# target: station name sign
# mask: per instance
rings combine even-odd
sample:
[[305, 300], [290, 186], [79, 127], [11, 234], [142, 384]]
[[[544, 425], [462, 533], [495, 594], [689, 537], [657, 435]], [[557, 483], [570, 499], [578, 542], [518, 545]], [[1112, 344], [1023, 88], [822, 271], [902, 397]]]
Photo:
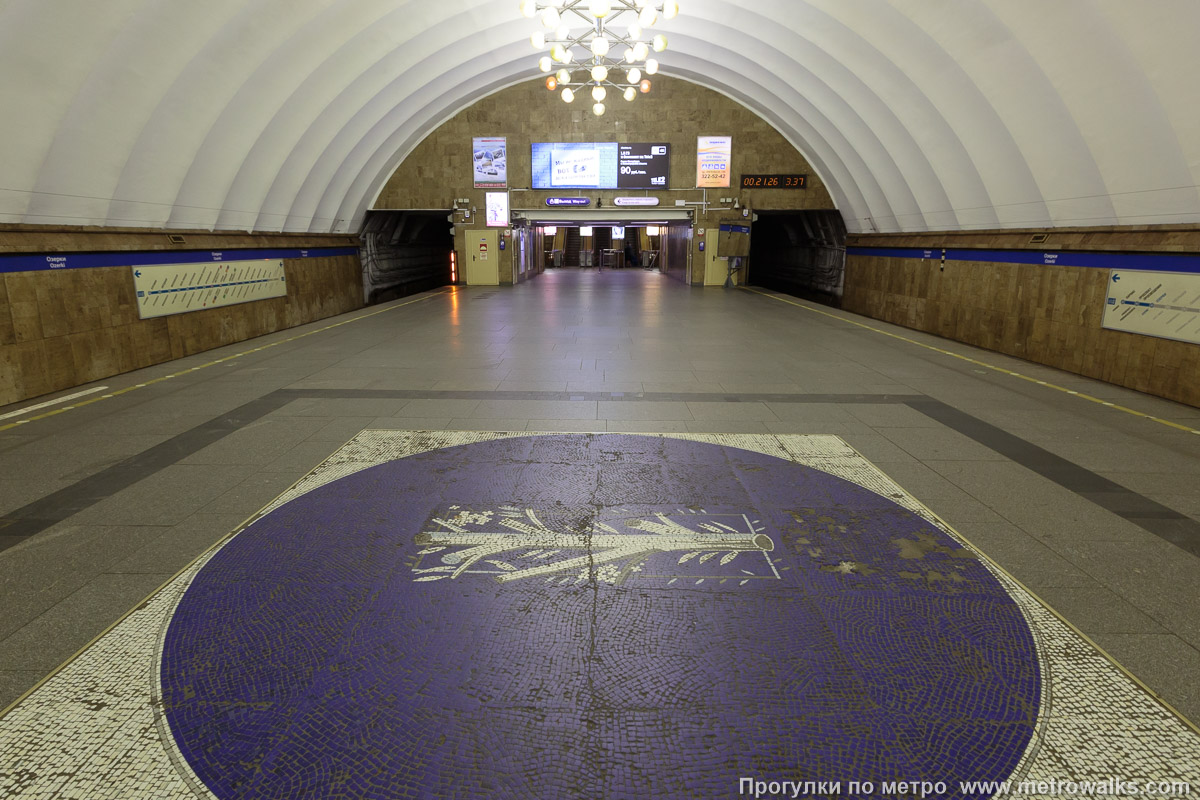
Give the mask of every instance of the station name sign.
[[620, 206], [658, 206], [660, 202], [659, 197], [644, 197], [638, 196], [636, 197], [617, 197], [614, 201], [615, 205]]
[[547, 206], [554, 207], [583, 207], [590, 206], [591, 202], [591, 198], [581, 197], [551, 197], [546, 200]]

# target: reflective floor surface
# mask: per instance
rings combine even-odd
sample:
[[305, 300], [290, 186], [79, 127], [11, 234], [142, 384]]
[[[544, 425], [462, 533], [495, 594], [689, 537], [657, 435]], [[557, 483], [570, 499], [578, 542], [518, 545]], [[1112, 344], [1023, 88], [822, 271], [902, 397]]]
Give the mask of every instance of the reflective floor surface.
[[1179, 796], [1183, 783], [1200, 786], [1200, 663], [1200, 455], [1200, 411], [799, 301], [746, 290], [690, 289], [656, 273], [556, 270], [519, 287], [442, 290], [110, 380], [98, 401], [0, 431], [0, 574], [7, 613], [0, 623], [0, 701], [21, 700], [0, 719], [0, 795], [18, 797], [634, 797], [821, 796], [911, 796], [897, 781], [926, 786], [928, 797], [992, 797], [1005, 780], [1015, 796], [1057, 796], [1053, 781], [1136, 784], [1143, 796]]

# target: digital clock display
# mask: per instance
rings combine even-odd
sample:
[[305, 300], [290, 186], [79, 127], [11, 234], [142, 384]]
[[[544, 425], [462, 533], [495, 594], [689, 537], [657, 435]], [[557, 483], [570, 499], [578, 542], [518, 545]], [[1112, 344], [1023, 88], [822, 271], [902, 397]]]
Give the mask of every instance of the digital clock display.
[[807, 189], [807, 175], [799, 174], [760, 174], [758, 175], [741, 175], [741, 189], [754, 189], [758, 188], [769, 189]]

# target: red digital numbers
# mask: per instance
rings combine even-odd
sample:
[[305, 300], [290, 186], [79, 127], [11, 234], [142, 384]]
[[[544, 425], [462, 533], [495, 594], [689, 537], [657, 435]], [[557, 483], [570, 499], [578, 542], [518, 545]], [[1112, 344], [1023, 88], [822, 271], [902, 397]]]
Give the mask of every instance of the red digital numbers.
[[742, 189], [759, 188], [790, 189], [805, 189], [807, 185], [807, 175], [782, 174], [772, 175], [742, 175], [741, 184]]

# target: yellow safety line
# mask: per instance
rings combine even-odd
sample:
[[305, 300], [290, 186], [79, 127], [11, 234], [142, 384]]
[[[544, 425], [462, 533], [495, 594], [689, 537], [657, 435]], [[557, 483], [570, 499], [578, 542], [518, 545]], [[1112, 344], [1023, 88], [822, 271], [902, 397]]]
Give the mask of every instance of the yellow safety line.
[[268, 349], [384, 313], [415, 303], [430, 299], [455, 290], [440, 291], [402, 303], [336, 323], [219, 359], [175, 373], [146, 381], [39, 415], [0, 426], [0, 432], [38, 421], [142, 388]]
[[987, 369], [1014, 377], [1138, 417], [1159, 423], [1178, 430], [1200, 435], [1200, 430], [1123, 406], [1080, 392], [1060, 386], [948, 350], [928, 344], [804, 304], [750, 287], [741, 287], [757, 294], [782, 302], [901, 341], [973, 364]]

